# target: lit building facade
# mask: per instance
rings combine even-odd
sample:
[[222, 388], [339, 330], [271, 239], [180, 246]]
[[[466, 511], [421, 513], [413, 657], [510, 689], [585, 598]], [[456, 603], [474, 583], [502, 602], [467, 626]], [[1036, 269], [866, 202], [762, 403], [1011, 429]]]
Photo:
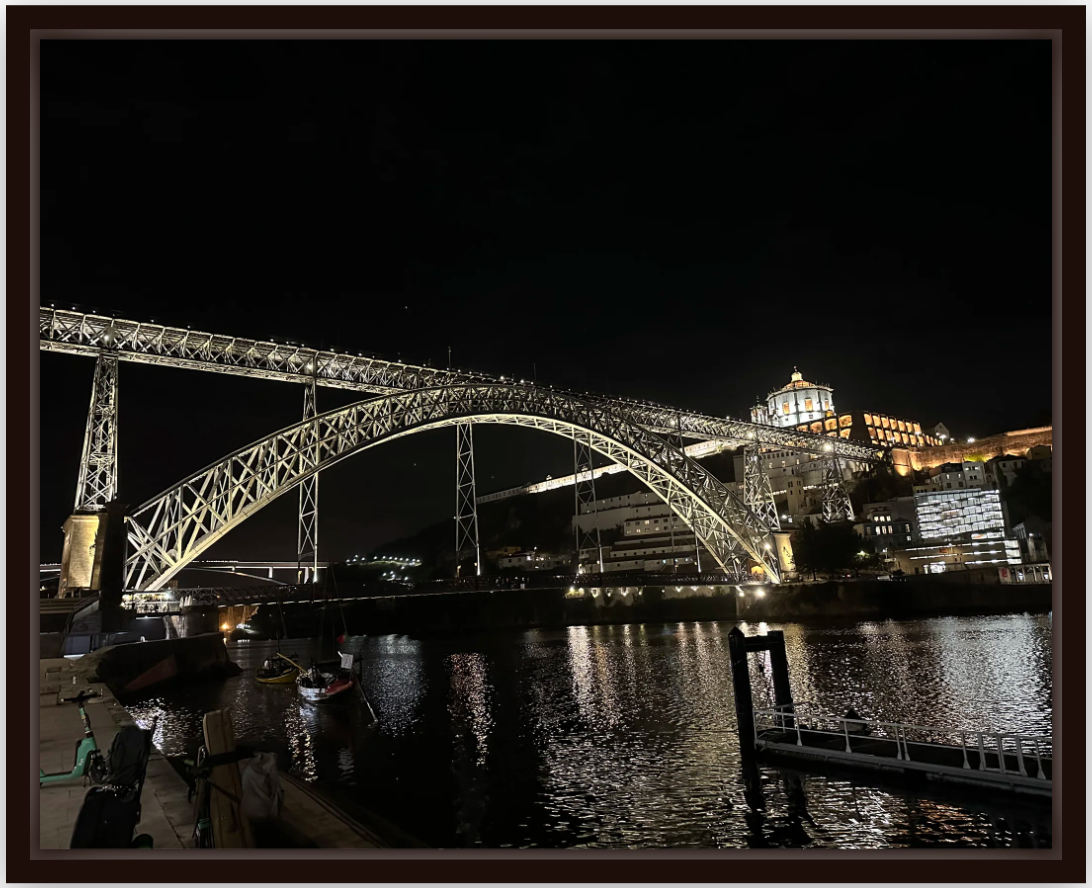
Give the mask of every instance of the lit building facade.
[[984, 463], [971, 461], [965, 461], [961, 463], [946, 463], [931, 469], [928, 481], [914, 486], [914, 494], [989, 486], [989, 477]]
[[533, 551], [520, 552], [512, 555], [497, 558], [498, 569], [513, 569], [526, 571], [549, 570], [568, 565], [570, 561], [570, 556], [545, 552]]
[[834, 403], [832, 386], [804, 381], [801, 373], [794, 369], [790, 384], [768, 395], [766, 405], [756, 404], [750, 412], [753, 422], [835, 437], [859, 440], [882, 446], [910, 448], [938, 445], [940, 441], [930, 432], [923, 432], [920, 423], [882, 413], [866, 411], [837, 412]]
[[916, 448], [938, 444], [935, 438], [922, 432], [920, 424], [911, 420], [899, 419], [885, 414], [863, 411], [851, 411], [797, 426], [796, 430], [855, 440], [866, 441], [872, 444], [894, 448]]
[[1005, 536], [1005, 526], [999, 491], [978, 487], [915, 493], [919, 535], [923, 541], [966, 537], [971, 540], [1000, 539]]
[[759, 403], [751, 411], [753, 422], [774, 426], [780, 428], [797, 428], [801, 425], [820, 420], [834, 412], [832, 389], [829, 385], [809, 382], [803, 379], [802, 374], [794, 367], [790, 382], [782, 388], [768, 394], [765, 408]]
[[868, 540], [874, 543], [878, 551], [885, 552], [890, 549], [904, 547], [917, 537], [917, 523], [916, 502], [914, 497], [901, 497], [887, 502], [865, 504], [858, 532]]
[[952, 571], [1006, 565], [1022, 565], [1022, 560], [1019, 542], [1012, 539], [991, 539], [983, 540], [946, 541], [931, 543], [923, 541], [892, 553], [898, 568], [907, 574], [943, 573]]

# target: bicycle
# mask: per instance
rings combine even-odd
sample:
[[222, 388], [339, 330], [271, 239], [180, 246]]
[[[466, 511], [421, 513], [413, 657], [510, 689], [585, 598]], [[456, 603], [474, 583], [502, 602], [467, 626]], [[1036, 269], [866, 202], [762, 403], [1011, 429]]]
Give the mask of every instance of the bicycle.
[[241, 799], [231, 792], [210, 780], [211, 771], [216, 767], [240, 761], [251, 757], [255, 751], [247, 747], [240, 747], [233, 751], [214, 756], [209, 754], [205, 746], [200, 746], [195, 759], [186, 759], [184, 762], [188, 776], [193, 780], [188, 793], [188, 801], [194, 802], [194, 848], [215, 848], [210, 807], [211, 789], [222, 793], [232, 801], [241, 806]]
[[88, 778], [92, 784], [102, 784], [107, 778], [107, 766], [105, 758], [97, 745], [84, 704], [86, 700], [101, 696], [98, 692], [82, 691], [74, 697], [62, 698], [62, 702], [74, 702], [78, 705], [80, 714], [84, 727], [84, 737], [76, 742], [74, 765], [71, 771], [47, 774], [40, 767], [40, 789], [45, 785], [78, 778]]

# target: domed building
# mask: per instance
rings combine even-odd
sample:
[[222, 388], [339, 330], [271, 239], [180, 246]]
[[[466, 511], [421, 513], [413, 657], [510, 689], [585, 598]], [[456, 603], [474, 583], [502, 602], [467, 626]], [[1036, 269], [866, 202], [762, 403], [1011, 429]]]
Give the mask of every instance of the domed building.
[[790, 382], [782, 388], [768, 394], [766, 406], [757, 403], [751, 412], [753, 422], [784, 428], [794, 428], [835, 415], [831, 386], [804, 380], [798, 369], [794, 367]]

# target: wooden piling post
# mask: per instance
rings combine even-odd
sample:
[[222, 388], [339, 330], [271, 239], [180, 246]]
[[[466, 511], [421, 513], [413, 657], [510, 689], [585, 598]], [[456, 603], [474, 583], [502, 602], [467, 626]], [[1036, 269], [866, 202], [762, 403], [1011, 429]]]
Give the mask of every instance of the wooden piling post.
[[745, 773], [756, 770], [755, 726], [748, 658], [745, 637], [738, 627], [733, 627], [728, 636], [728, 640], [741, 759]]
[[[782, 631], [773, 630], [767, 632], [767, 636], [769, 647], [774, 695], [774, 704], [781, 712], [790, 713], [794, 712], [794, 704], [789, 677], [784, 635]], [[794, 727], [795, 721], [790, 715], [783, 720], [783, 727], [790, 729]]]

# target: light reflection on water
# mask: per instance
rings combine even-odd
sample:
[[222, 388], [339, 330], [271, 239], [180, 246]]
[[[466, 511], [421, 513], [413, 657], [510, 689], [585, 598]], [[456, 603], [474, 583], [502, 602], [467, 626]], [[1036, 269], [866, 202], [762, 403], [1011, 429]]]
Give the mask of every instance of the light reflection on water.
[[[274, 645], [254, 642], [228, 646], [245, 674], [216, 685], [179, 689], [129, 705], [138, 720], [158, 719], [155, 743], [168, 755], [192, 754], [199, 740], [201, 714], [213, 708], [231, 707], [239, 742], [277, 751], [281, 766], [389, 819], [437, 847], [821, 847], [994, 846], [1050, 844], [1049, 814], [1003, 802], [1000, 808], [914, 795], [811, 774], [799, 778], [764, 768], [763, 809], [750, 804], [741, 781], [727, 643], [731, 623], [689, 623], [586, 627], [423, 639], [389, 636], [352, 638], [346, 647], [364, 655], [364, 685], [380, 719], [376, 726], [358, 704], [314, 706], [298, 701], [294, 686], [261, 686], [251, 676]], [[863, 623], [841, 628], [743, 623], [745, 634], [784, 630], [794, 697], [839, 714], [851, 706], [864, 716], [960, 730], [1013, 730], [1035, 735], [1051, 733], [1051, 637], [1048, 617], [1016, 615]], [[768, 660], [753, 676], [754, 701], [760, 705], [771, 695]], [[313, 652], [310, 641], [291, 641], [284, 651], [306, 658]]]

